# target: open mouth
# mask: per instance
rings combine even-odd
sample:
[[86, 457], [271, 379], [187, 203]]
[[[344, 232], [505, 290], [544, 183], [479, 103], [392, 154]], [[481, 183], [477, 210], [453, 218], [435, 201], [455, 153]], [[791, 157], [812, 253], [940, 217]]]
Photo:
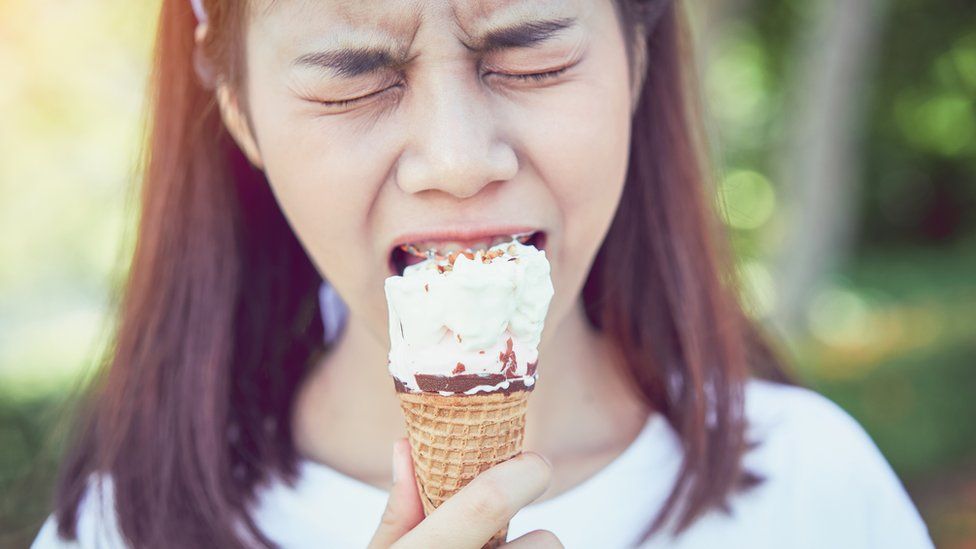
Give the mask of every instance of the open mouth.
[[423, 261], [429, 258], [445, 259], [455, 252], [486, 250], [498, 244], [515, 240], [527, 245], [532, 245], [539, 249], [544, 249], [546, 238], [546, 233], [540, 230], [522, 233], [499, 235], [464, 241], [438, 241], [434, 240], [406, 243], [396, 247], [389, 254], [389, 267], [391, 274], [402, 276], [406, 267]]

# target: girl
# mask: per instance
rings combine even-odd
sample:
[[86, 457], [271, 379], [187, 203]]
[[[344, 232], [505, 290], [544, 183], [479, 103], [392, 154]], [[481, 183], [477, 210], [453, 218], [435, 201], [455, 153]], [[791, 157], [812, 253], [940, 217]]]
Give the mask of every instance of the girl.
[[[92, 388], [60, 477], [53, 513], [34, 544], [46, 548], [73, 540], [86, 547], [479, 547], [510, 518], [510, 547], [931, 547], [924, 525], [891, 469], [859, 425], [830, 401], [791, 384], [764, 338], [739, 306], [705, 176], [682, 11], [670, 0], [315, 0], [163, 0], [152, 84], [152, 110], [139, 233], [108, 366]], [[412, 262], [399, 246], [421, 242], [440, 248], [476, 246], [523, 231], [550, 259], [555, 290], [540, 349], [540, 382], [530, 400], [524, 454], [487, 471], [426, 519], [420, 507], [398, 405], [386, 367], [387, 336], [383, 280]]]

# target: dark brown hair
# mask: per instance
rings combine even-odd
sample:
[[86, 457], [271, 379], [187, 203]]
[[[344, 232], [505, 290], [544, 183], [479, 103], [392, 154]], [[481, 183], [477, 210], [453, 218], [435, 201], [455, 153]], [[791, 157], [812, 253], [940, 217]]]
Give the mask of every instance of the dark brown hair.
[[[254, 542], [272, 546], [246, 512], [257, 484], [274, 472], [294, 481], [298, 458], [290, 431], [293, 397], [308, 371], [325, 349], [317, 294], [321, 279], [279, 208], [263, 173], [253, 168], [224, 129], [212, 93], [202, 86], [194, 71], [194, 18], [187, 0], [163, 0], [150, 89], [151, 108], [137, 240], [118, 312], [117, 330], [103, 370], [90, 389], [80, 415], [78, 433], [63, 462], [55, 501], [60, 535], [75, 538], [78, 506], [93, 474], [111, 477], [121, 533], [137, 547], [232, 547]], [[785, 374], [755, 324], [744, 315], [735, 295], [730, 259], [716, 221], [706, 175], [687, 38], [681, 12], [670, 1], [615, 0], [626, 39], [643, 32], [649, 54], [645, 82], [633, 120], [629, 168], [622, 199], [608, 235], [596, 257], [582, 294], [589, 319], [620, 347], [641, 398], [663, 414], [684, 445], [684, 462], [672, 492], [658, 516], [649, 518], [648, 536], [675, 517], [676, 532], [685, 529], [707, 510], [721, 508], [734, 490], [756, 484], [758, 477], [741, 469], [741, 457], [746, 450], [743, 388], [749, 372], [785, 382]], [[206, 0], [211, 32], [202, 52], [235, 83], [243, 82], [242, 43], [248, 3]]]

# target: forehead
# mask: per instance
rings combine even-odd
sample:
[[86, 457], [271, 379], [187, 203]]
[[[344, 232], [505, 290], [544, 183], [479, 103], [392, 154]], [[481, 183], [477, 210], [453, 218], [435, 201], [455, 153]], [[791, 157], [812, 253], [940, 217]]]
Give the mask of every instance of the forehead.
[[[565, 13], [581, 0], [258, 0], [253, 4], [258, 8], [252, 11], [252, 17], [263, 22], [314, 25], [327, 24], [331, 26], [374, 29], [396, 35], [415, 31], [421, 21], [442, 15], [465, 31], [476, 32], [488, 25], [498, 25], [534, 17]], [[596, 0], [582, 0], [583, 4]]]

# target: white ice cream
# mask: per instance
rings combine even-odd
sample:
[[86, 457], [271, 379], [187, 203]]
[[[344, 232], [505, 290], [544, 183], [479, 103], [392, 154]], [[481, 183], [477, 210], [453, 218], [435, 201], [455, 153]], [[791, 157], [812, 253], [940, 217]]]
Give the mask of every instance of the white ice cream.
[[437, 375], [505, 373], [505, 361], [499, 357], [507, 351], [509, 337], [515, 357], [515, 373], [501, 383], [476, 387], [464, 393], [505, 389], [513, 379], [521, 379], [530, 387], [538, 374], [528, 375], [528, 364], [537, 362], [539, 342], [549, 304], [553, 294], [549, 263], [543, 250], [514, 241], [496, 245], [485, 252], [475, 252], [473, 259], [459, 254], [451, 267], [447, 261], [430, 259], [407, 267], [402, 276], [391, 276], [385, 280], [385, 291], [388, 303], [390, 340], [389, 371], [412, 392], [420, 390], [415, 378], [417, 373]]

